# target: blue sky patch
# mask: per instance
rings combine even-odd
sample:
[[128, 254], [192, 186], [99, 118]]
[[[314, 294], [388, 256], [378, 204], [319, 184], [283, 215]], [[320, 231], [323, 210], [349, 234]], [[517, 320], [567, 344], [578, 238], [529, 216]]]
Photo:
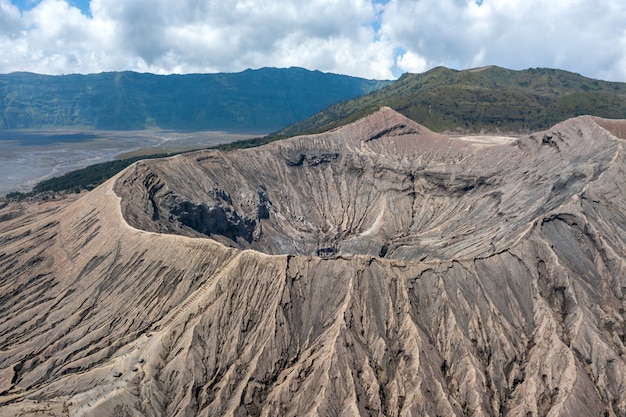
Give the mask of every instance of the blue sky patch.
[[[21, 11], [27, 11], [32, 9], [39, 4], [42, 0], [11, 0], [11, 3], [17, 7]], [[68, 0], [67, 3], [71, 6], [78, 8], [81, 12], [83, 14], [87, 16], [91, 16], [89, 7], [90, 3], [90, 0]]]

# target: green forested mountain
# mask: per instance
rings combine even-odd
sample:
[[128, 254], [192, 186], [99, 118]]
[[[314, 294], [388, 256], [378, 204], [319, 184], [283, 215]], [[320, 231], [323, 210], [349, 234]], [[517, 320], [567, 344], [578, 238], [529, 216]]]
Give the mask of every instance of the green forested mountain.
[[591, 79], [566, 71], [551, 69], [532, 69], [517, 71], [492, 66], [478, 69], [459, 71], [439, 67], [421, 74], [406, 74], [394, 83], [367, 95], [333, 105], [312, 117], [288, 127], [277, 133], [279, 137], [324, 131], [349, 123], [384, 106], [388, 106], [435, 131], [452, 131], [459, 130], [469, 132], [487, 131], [524, 132], [544, 129], [571, 117], [587, 114], [610, 118], [626, 118], [626, 83], [609, 82]]
[[176, 75], [164, 76], [130, 72], [114, 72], [86, 75], [47, 76], [28, 73], [15, 73], [0, 75], [0, 129], [75, 127], [121, 130], [150, 128], [175, 129], [197, 129], [270, 131], [278, 129], [305, 118], [333, 103], [368, 93], [389, 83], [296, 68], [282, 69], [265, 68], [234, 73]]

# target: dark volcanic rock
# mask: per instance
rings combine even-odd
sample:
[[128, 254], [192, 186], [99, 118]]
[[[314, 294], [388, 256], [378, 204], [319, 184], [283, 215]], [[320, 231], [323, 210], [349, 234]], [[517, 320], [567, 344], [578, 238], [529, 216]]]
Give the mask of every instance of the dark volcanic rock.
[[626, 416], [626, 154], [623, 140], [626, 122], [580, 117], [507, 144], [488, 144], [437, 135], [390, 110], [384, 109], [372, 116], [327, 134], [294, 138], [255, 149], [227, 153], [205, 152], [137, 163], [112, 180], [64, 208], [0, 222], [0, 415], [23, 415], [236, 416], [355, 416]]

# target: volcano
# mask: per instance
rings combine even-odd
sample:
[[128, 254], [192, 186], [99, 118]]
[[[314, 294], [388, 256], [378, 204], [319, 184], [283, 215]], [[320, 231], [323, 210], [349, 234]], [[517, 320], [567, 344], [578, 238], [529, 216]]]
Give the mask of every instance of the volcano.
[[72, 201], [44, 203], [28, 212], [1, 212], [0, 233], [0, 415], [91, 416], [626, 416], [626, 121], [580, 116], [538, 133], [507, 140], [474, 140], [437, 134], [390, 109], [386, 108], [334, 131], [282, 140], [257, 148], [229, 152], [201, 151], [158, 160], [140, 161], [96, 189]]

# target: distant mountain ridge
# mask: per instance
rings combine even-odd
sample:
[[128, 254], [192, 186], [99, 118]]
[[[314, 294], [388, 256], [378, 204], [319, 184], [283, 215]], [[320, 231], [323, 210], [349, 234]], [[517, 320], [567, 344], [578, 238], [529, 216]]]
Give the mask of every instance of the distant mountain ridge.
[[312, 117], [281, 130], [277, 136], [286, 137], [300, 134], [321, 132], [342, 126], [374, 112], [385, 105], [434, 131], [449, 131], [478, 132], [482, 131], [529, 132], [546, 129], [555, 124], [570, 118], [587, 114], [601, 117], [621, 119], [626, 117], [626, 83], [596, 80], [563, 70], [541, 68], [518, 71], [492, 66], [460, 71], [439, 67], [420, 74], [405, 74], [394, 83], [367, 95], [333, 105]]
[[0, 74], [0, 129], [76, 127], [116, 130], [142, 129], [146, 128], [230, 130], [267, 132], [278, 129], [303, 119], [336, 102], [369, 93], [389, 83], [292, 67], [287, 69], [265, 68], [234, 73], [168, 75], [128, 72], [108, 72], [99, 74], [50, 76], [27, 73]]

